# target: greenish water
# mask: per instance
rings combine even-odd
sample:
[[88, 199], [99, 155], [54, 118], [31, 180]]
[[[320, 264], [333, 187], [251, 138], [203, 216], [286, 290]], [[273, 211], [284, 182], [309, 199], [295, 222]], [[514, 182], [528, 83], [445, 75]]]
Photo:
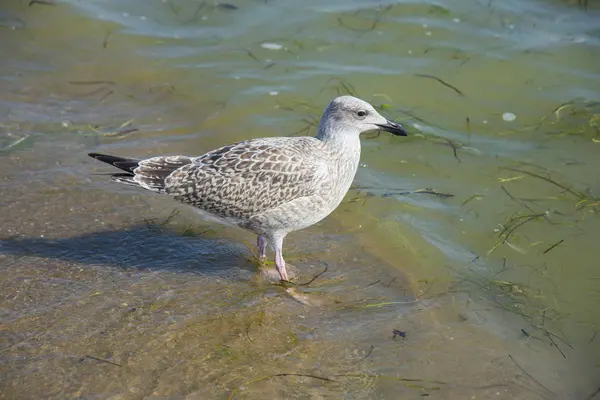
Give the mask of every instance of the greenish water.
[[[558, 1], [450, 1], [434, 3], [360, 0], [327, 2], [286, 0], [214, 2], [182, 1], [59, 1], [51, 5], [10, 0], [0, 6], [0, 206], [0, 399], [285, 398], [596, 399], [600, 374], [600, 266], [598, 246], [600, 231], [600, 10], [597, 3]], [[197, 155], [234, 141], [263, 136], [314, 134], [321, 111], [332, 97], [345, 92], [357, 94], [409, 128], [409, 138], [370, 134], [364, 136], [361, 168], [346, 201], [325, 222], [288, 236], [285, 252], [305, 283], [327, 266], [327, 271], [309, 285], [287, 290], [262, 281], [251, 251], [255, 239], [248, 233], [203, 220], [194, 212], [167, 199], [108, 182], [105, 168], [85, 155], [89, 150], [138, 157], [163, 153]]]

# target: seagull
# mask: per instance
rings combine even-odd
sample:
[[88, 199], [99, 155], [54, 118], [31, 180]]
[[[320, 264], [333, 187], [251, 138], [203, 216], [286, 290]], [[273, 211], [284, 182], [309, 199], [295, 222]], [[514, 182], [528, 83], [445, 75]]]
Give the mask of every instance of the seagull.
[[333, 99], [323, 113], [316, 137], [274, 137], [251, 139], [225, 146], [196, 157], [177, 155], [137, 159], [94, 153], [88, 155], [125, 171], [110, 175], [114, 181], [143, 188], [149, 191], [164, 194], [222, 221], [240, 227], [256, 234], [259, 260], [264, 262], [268, 245], [275, 253], [275, 265], [282, 281], [289, 281], [283, 254], [283, 240], [291, 232], [306, 228], [322, 220], [338, 207], [349, 189], [354, 178], [359, 164], [361, 147], [359, 136], [365, 131], [384, 130], [398, 136], [407, 136], [406, 130], [401, 125], [383, 117], [367, 102], [352, 96], [341, 96]]

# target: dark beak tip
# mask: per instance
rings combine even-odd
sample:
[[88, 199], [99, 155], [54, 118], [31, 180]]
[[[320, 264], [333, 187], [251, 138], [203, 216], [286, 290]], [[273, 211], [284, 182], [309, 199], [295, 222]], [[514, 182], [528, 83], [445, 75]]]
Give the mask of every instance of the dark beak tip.
[[388, 123], [384, 125], [379, 125], [379, 127], [383, 130], [387, 131], [397, 136], [408, 136], [408, 135], [405, 129], [400, 124], [390, 121], [388, 121]]

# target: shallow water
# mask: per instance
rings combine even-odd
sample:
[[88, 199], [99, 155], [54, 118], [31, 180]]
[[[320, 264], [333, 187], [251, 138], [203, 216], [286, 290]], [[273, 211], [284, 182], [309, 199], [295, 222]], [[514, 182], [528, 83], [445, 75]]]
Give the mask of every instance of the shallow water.
[[[51, 5], [10, 0], [1, 7], [0, 102], [0, 283], [2, 290], [0, 345], [0, 398], [113, 398], [328, 398], [551, 399], [594, 399], [600, 379], [600, 270], [597, 247], [600, 230], [600, 132], [600, 10], [595, 2], [582, 9], [576, 1], [447, 1], [443, 3], [362, 0], [329, 2], [280, 0], [232, 2], [67, 0]], [[385, 115], [410, 127], [408, 139], [368, 133], [364, 138], [361, 169], [346, 201], [324, 222], [286, 238], [286, 257], [305, 282], [328, 267], [311, 285], [285, 289], [262, 280], [252, 256], [254, 237], [242, 231], [203, 220], [193, 211], [166, 199], [108, 182], [100, 173], [110, 170], [85, 156], [90, 150], [129, 156], [201, 153], [238, 140], [263, 136], [312, 134], [321, 111], [333, 96], [350, 91], [380, 107]]]

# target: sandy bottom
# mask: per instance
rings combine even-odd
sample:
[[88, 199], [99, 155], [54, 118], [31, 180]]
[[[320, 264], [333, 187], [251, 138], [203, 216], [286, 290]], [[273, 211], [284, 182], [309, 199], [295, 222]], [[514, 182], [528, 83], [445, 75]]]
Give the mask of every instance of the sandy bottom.
[[[288, 236], [287, 253], [298, 283], [305, 283], [328, 267], [325, 273], [306, 286], [278, 286], [269, 281], [273, 270], [260, 270], [248, 248], [253, 248], [254, 237], [236, 229], [218, 226], [199, 220], [195, 213], [185, 208], [171, 218], [174, 205], [166, 198], [82, 187], [86, 182], [75, 180], [57, 189], [54, 182], [24, 187], [5, 196], [0, 246], [2, 307], [0, 397], [5, 399], [50, 398], [100, 398], [123, 399], [162, 398], [363, 398], [518, 399], [566, 399], [590, 392], [587, 378], [578, 376], [557, 351], [538, 341], [502, 327], [516, 323], [512, 319], [502, 320], [495, 310], [461, 293], [417, 293], [401, 270], [369, 254], [355, 235], [340, 233], [332, 221]], [[569, 361], [580, 356], [568, 348]], [[398, 259], [397, 266], [415, 261]]]

